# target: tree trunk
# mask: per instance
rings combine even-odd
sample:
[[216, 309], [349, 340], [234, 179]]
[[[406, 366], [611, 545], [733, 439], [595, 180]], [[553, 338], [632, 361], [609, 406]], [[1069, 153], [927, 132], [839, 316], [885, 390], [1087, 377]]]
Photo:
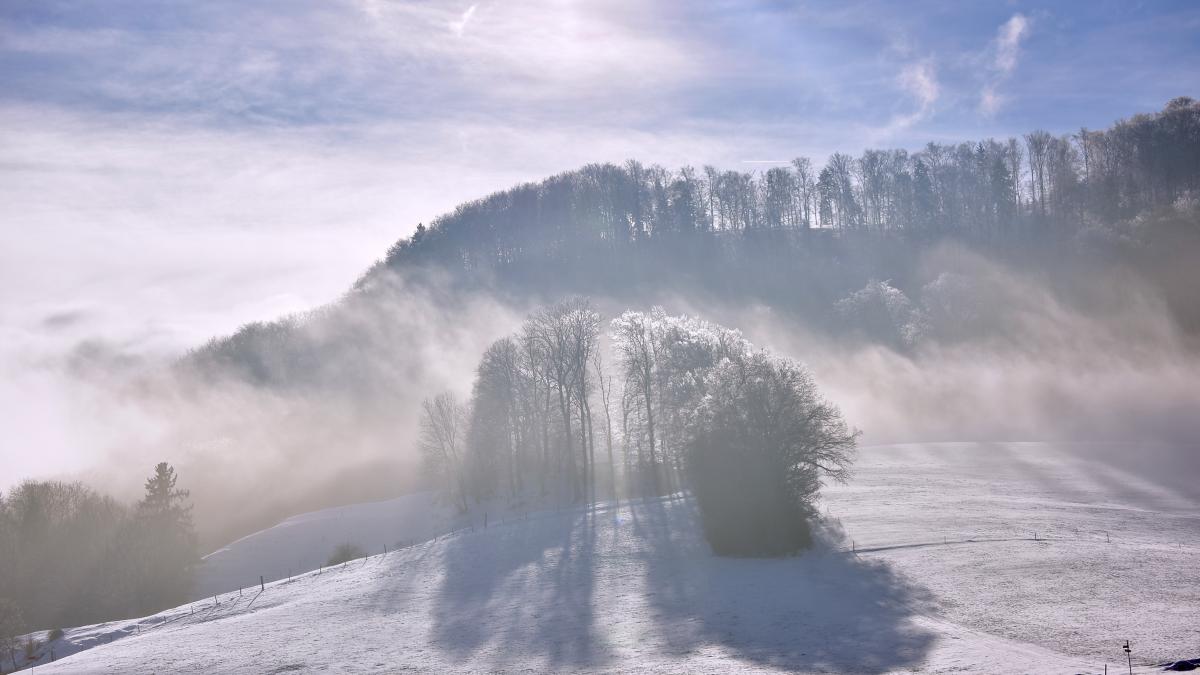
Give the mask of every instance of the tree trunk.
[[653, 408], [649, 376], [645, 376], [643, 384], [643, 388], [645, 404], [647, 416], [647, 427], [649, 438], [650, 467], [652, 478], [652, 485], [657, 496], [659, 488], [659, 480], [655, 457], [655, 436], [654, 427]]
[[568, 462], [568, 469], [575, 493], [574, 497], [577, 501], [580, 497], [579, 490], [579, 485], [577, 481], [578, 473], [572, 449], [572, 429], [570, 403], [564, 386], [558, 386], [558, 392], [561, 412], [563, 417], [565, 452]]
[[584, 407], [586, 415], [587, 425], [588, 451], [588, 459], [590, 470], [590, 478], [591, 484], [592, 500], [595, 501], [597, 485], [596, 473], [595, 450], [593, 420], [590, 408], [590, 404], [585, 397], [584, 402]]
[[582, 491], [585, 502], [589, 502], [591, 498], [590, 493], [590, 479], [591, 469], [589, 465], [589, 456], [587, 434], [587, 427], [586, 404], [585, 397], [581, 394], [579, 398], [578, 409], [580, 420], [579, 430], [581, 443], [581, 459], [582, 463], [581, 482]]

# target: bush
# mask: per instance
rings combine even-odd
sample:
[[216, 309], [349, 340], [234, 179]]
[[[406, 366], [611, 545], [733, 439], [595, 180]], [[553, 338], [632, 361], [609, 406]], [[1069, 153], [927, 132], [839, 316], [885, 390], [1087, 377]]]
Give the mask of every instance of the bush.
[[820, 398], [809, 374], [798, 364], [759, 353], [724, 361], [705, 378], [707, 391], [691, 430], [688, 446], [689, 467], [706, 537], [717, 555], [750, 556], [776, 556], [792, 553], [808, 546], [812, 540], [808, 522], [823, 477], [846, 480], [857, 433], [847, 428], [836, 408]]
[[48, 633], [47, 640], [51, 642], [59, 640], [64, 637], [64, 633], [63, 629], [59, 628], [55, 628]]
[[325, 566], [333, 566], [364, 557], [366, 554], [359, 546], [349, 543], [344, 543], [337, 546], [327, 561]]
[[734, 434], [713, 433], [697, 440], [692, 446], [691, 463], [694, 490], [697, 498], [705, 536], [716, 555], [749, 557], [786, 555], [808, 547], [811, 543], [807, 512], [789, 499], [781, 483], [779, 469], [766, 453], [749, 438]]

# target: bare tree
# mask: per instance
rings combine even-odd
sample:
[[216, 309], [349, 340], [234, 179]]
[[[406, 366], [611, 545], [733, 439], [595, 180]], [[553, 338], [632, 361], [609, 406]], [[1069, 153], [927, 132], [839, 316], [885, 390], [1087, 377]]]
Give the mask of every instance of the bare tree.
[[0, 646], [7, 650], [15, 672], [18, 667], [15, 657], [16, 650], [19, 644], [19, 636], [26, 631], [26, 627], [22, 615], [21, 608], [13, 601], [6, 598], [0, 598]]
[[653, 349], [653, 341], [649, 317], [639, 312], [626, 312], [612, 322], [614, 344], [621, 362], [628, 390], [632, 388], [640, 396], [645, 414], [645, 424], [649, 440], [648, 444], [649, 466], [653, 488], [657, 494], [659, 486], [658, 471], [655, 458], [655, 432], [654, 399], [655, 364]]
[[805, 157], [798, 157], [791, 162], [795, 175], [796, 190], [795, 195], [799, 203], [798, 208], [800, 219], [804, 229], [812, 228], [812, 205], [815, 197], [816, 183], [816, 177], [810, 160]]
[[[599, 335], [600, 317], [585, 300], [577, 299], [563, 302], [541, 311], [532, 316], [526, 324], [526, 334], [537, 343], [544, 360], [544, 369], [557, 394], [563, 429], [563, 450], [574, 487], [576, 499], [585, 498], [589, 483], [589, 465], [594, 452], [594, 443], [589, 432], [590, 420], [588, 361], [596, 346]], [[581, 463], [576, 462], [573, 439], [573, 417], [577, 409], [579, 417]]]
[[1041, 216], [1046, 217], [1046, 176], [1048, 157], [1051, 142], [1053, 137], [1047, 132], [1039, 130], [1025, 135], [1030, 171], [1030, 178], [1031, 198], [1038, 205]]
[[457, 507], [464, 512], [467, 508], [468, 485], [464, 462], [464, 448], [467, 419], [467, 410], [452, 394], [447, 392], [423, 401], [419, 446], [427, 471], [440, 479]]
[[611, 397], [613, 386], [612, 377], [605, 374], [601, 350], [596, 350], [592, 358], [592, 363], [600, 393], [600, 397], [605, 417], [605, 437], [610, 477], [611, 495], [614, 500], [618, 496], [613, 446], [613, 435], [611, 405]]

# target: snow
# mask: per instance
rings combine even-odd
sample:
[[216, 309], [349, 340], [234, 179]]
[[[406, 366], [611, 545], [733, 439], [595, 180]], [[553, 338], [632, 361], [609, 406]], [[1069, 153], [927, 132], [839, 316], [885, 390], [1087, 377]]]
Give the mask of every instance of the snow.
[[291, 517], [274, 526], [242, 538], [204, 557], [198, 570], [194, 599], [201, 599], [257, 584], [261, 575], [267, 580], [285, 579], [291, 575], [318, 569], [328, 560], [335, 547], [343, 543], [354, 544], [367, 553], [382, 552], [384, 546], [392, 549], [414, 542], [421, 542], [461, 526], [463, 519], [441, 503], [433, 492], [423, 492], [388, 500], [331, 508]]
[[[1194, 544], [1200, 531], [1200, 507], [1185, 498], [1113, 473], [1073, 449], [1043, 444], [926, 444], [864, 448], [852, 484], [828, 489], [826, 503], [831, 523], [840, 523], [854, 552], [839, 552], [835, 531], [823, 533], [824, 546], [800, 557], [768, 560], [724, 559], [711, 556], [699, 531], [693, 504], [683, 497], [531, 515], [293, 578], [161, 613], [145, 619], [72, 629], [56, 646], [57, 655], [94, 646], [36, 669], [40, 672], [532, 672], [956, 672], [1095, 673], [1125, 665], [1122, 640], [1133, 642], [1135, 672], [1158, 672], [1148, 664], [1200, 655], [1200, 560]], [[284, 536], [277, 531], [273, 550], [285, 550]]]
[[855, 546], [873, 559], [885, 560], [897, 572], [920, 582], [936, 600], [937, 613], [955, 623], [1076, 655], [1090, 663], [1126, 666], [1122, 642], [1131, 641], [1135, 660], [1148, 664], [1200, 656], [1200, 506], [1194, 499], [1089, 458], [1096, 456], [1087, 445], [1034, 443], [947, 443], [864, 447], [852, 484], [828, 488], [825, 498], [829, 513], [841, 520]]

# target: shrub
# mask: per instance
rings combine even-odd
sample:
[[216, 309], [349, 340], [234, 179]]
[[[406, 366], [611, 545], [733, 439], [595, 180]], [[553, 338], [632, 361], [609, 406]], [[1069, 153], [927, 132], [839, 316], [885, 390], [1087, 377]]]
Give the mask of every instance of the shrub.
[[365, 551], [355, 544], [348, 543], [344, 543], [337, 546], [327, 561], [325, 566], [333, 566], [357, 559], [365, 556]]
[[857, 434], [846, 426], [836, 408], [819, 397], [811, 377], [799, 364], [759, 353], [722, 362], [706, 379], [707, 392], [691, 430], [688, 446], [689, 467], [706, 537], [717, 555], [752, 556], [774, 556], [792, 553], [812, 543], [808, 522], [823, 477], [846, 480]]
[[48, 633], [47, 640], [51, 642], [59, 640], [64, 637], [64, 633], [63, 629], [59, 628], [55, 628]]

